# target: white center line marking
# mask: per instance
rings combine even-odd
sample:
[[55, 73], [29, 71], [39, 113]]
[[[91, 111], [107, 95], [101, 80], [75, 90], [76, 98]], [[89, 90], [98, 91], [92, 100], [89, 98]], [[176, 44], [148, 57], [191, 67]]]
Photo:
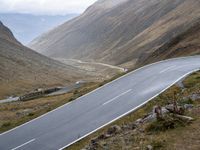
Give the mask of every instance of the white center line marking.
[[130, 89], [125, 92], [119, 95], [108, 101], [103, 104], [104, 105], [105, 105], [111, 102], [124, 95], [130, 92], [131, 91], [133, 90], [131, 89]]
[[31, 140], [23, 144], [12, 149], [10, 150], [15, 150], [28, 144], [36, 140], [34, 139]]
[[161, 71], [160, 73], [163, 73], [177, 66], [171, 66]]

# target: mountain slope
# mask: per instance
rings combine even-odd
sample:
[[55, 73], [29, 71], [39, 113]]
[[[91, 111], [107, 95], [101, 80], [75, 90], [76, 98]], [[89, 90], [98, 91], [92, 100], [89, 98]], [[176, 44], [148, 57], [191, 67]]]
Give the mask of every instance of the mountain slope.
[[78, 15], [76, 14], [68, 14], [63, 16], [57, 15], [53, 16], [43, 15], [35, 15], [27, 14], [9, 13], [0, 13], [0, 19], [6, 26], [10, 28], [17, 39], [24, 44], [26, 44], [41, 34], [57, 26], [74, 17]]
[[78, 80], [86, 78], [86, 76], [90, 77], [85, 72], [77, 70], [77, 69], [63, 64], [54, 60], [50, 59], [35, 52], [30, 49], [25, 47], [15, 39], [11, 31], [0, 22], [0, 80], [0, 97], [13, 94], [20, 93], [25, 91], [32, 90], [39, 87], [45, 87], [65, 84], [69, 84]]
[[[152, 54], [160, 50], [164, 45], [192, 28], [196, 23], [200, 21], [200, 1], [196, 0], [121, 0], [99, 0], [85, 11], [82, 15], [74, 19], [35, 39], [29, 46], [41, 53], [54, 58], [58, 57], [61, 58], [80, 59], [84, 61], [92, 61], [132, 68], [141, 64], [152, 56]], [[172, 56], [182, 56], [182, 52], [185, 55], [184, 49], [176, 54], [175, 48]], [[196, 50], [187, 51], [187, 55], [200, 53], [200, 49]], [[160, 56], [164, 59], [172, 57], [169, 55], [162, 56], [162, 52]], [[159, 60], [159, 58], [156, 59], [151, 61]]]
[[181, 34], [177, 36], [176, 36], [170, 40], [150, 54], [147, 58], [143, 59], [143, 62], [140, 62], [140, 65], [145, 64], [143, 63], [149, 64], [147, 63], [153, 62], [167, 58], [171, 58], [181, 56], [195, 55], [200, 54], [200, 21], [196, 23], [192, 26], [192, 27]]

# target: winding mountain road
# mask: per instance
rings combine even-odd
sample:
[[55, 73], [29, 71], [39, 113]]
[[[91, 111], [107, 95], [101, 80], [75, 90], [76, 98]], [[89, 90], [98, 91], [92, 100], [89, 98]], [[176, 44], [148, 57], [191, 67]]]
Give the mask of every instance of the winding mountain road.
[[124, 76], [90, 93], [83, 96], [72, 102], [60, 107], [55, 110], [7, 132], [0, 134], [0, 150], [53, 150], [62, 149], [69, 146], [77, 141], [98, 130], [99, 129], [139, 108], [145, 104], [183, 78], [192, 73], [200, 69], [200, 55], [192, 57], [173, 59], [156, 63], [143, 67]]

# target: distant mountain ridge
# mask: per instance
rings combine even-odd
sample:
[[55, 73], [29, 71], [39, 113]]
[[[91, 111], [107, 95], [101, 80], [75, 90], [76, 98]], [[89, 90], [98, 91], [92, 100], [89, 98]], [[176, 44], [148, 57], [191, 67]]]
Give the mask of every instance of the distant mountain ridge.
[[16, 37], [21, 43], [26, 44], [32, 40], [36, 37], [43, 33], [48, 31], [59, 25], [72, 18], [77, 16], [77, 14], [70, 14], [62, 16], [60, 15], [51, 16], [45, 15], [38, 15], [26, 14], [8, 13], [3, 13], [5, 14], [0, 13], [0, 20], [5, 23], [4, 24], [10, 28]]
[[[143, 62], [148, 63], [173, 57], [180, 56], [200, 54], [200, 50], [197, 45], [195, 49], [187, 50], [180, 45], [176, 49], [161, 51], [163, 46], [166, 47], [166, 44], [173, 43], [172, 40], [178, 38], [179, 36], [195, 27], [199, 30], [198, 22], [200, 21], [200, 1], [196, 0], [118, 0], [116, 1], [112, 0], [100, 0], [88, 8], [82, 15], [63, 24], [51, 31], [37, 38], [29, 44], [30, 47], [39, 52], [45, 55], [53, 58], [78, 59], [85, 61], [91, 61], [132, 68], [143, 65]], [[194, 44], [198, 44], [200, 40]], [[172, 54], [165, 54], [170, 52]], [[153, 54], [160, 54], [157, 56]]]

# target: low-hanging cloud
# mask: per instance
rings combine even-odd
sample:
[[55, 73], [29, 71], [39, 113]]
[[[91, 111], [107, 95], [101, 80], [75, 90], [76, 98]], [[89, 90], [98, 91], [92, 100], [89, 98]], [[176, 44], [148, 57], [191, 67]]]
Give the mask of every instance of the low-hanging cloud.
[[97, 0], [0, 0], [0, 13], [28, 13], [37, 15], [41, 14], [52, 15], [64, 15], [70, 13], [79, 13], [83, 12], [86, 8]]

